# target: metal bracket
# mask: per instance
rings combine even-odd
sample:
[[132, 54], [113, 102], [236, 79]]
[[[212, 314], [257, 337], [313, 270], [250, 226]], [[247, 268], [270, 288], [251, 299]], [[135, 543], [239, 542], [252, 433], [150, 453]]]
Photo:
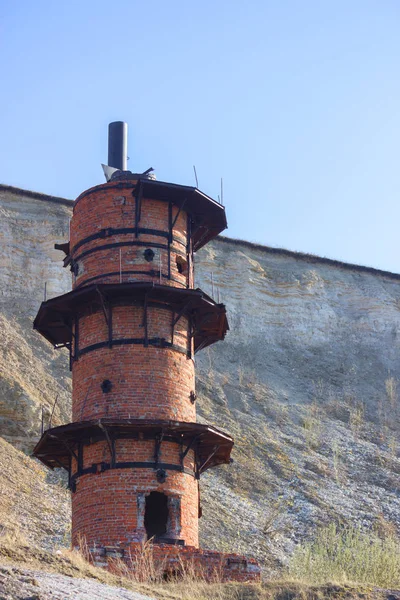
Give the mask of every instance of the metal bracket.
[[82, 472], [83, 468], [83, 446], [81, 442], [79, 442], [78, 447], [78, 463], [77, 467], [78, 475]]
[[100, 298], [102, 308], [104, 316], [107, 325], [108, 327], [108, 317], [105, 304], [103, 295], [98, 287], [99, 286], [96, 286], [96, 290]]
[[[58, 438], [61, 442], [66, 448], [70, 454], [71, 457], [75, 458], [75, 459], [78, 465], [79, 464], [79, 460], [78, 456], [72, 449], [64, 439], [60, 437], [61, 438]], [[49, 436], [49, 437], [54, 438], [56, 438], [56, 436], [50, 435]]]
[[145, 332], [144, 341], [144, 346], [148, 348], [148, 294], [146, 293], [144, 297], [144, 301], [143, 308], [144, 310], [143, 315], [143, 319], [142, 323], [144, 327], [144, 334]]
[[173, 322], [173, 328], [188, 309], [190, 305], [193, 301], [193, 299], [190, 299], [181, 309], [177, 315]]
[[167, 253], [168, 269], [168, 273], [167, 275], [169, 280], [171, 277], [171, 254], [172, 232], [172, 202], [168, 202], [168, 238]]
[[155, 468], [159, 468], [158, 467], [160, 456], [161, 444], [163, 440], [164, 434], [163, 430], [155, 439], [155, 452], [154, 454]]
[[172, 231], [175, 225], [180, 214], [184, 207], [186, 202], [186, 198], [185, 198], [182, 203], [179, 207], [178, 211], [171, 226], [171, 237], [172, 235]]
[[111, 438], [110, 437], [107, 427], [105, 427], [99, 420], [98, 424], [99, 428], [104, 432], [109, 449], [111, 458], [111, 463], [112, 469], [115, 465], [115, 440]]
[[199, 473], [201, 473], [204, 469], [204, 468], [211, 459], [216, 453], [218, 451], [219, 447], [217, 444], [216, 446], [214, 446], [213, 450], [208, 457], [202, 464], [199, 468]]
[[74, 321], [74, 334], [72, 331], [72, 336], [74, 340], [74, 360], [78, 360], [79, 354], [79, 319], [78, 315], [76, 315]]
[[139, 233], [138, 229], [141, 216], [142, 193], [143, 193], [142, 183], [139, 179], [137, 186], [133, 192], [134, 198], [135, 196], [135, 237], [137, 238]]
[[107, 304], [104, 300], [104, 297], [97, 285], [96, 290], [100, 298], [103, 313], [108, 331], [108, 347], [112, 349], [112, 334], [113, 336], [112, 327], [112, 305], [108, 300]]
[[184, 451], [182, 450], [180, 453], [180, 462], [182, 470], [183, 470], [184, 466], [184, 460], [189, 452], [190, 451], [201, 436], [202, 435], [197, 435], [192, 438]]
[[112, 306], [110, 302], [108, 305], [108, 344], [109, 348], [112, 348], [113, 335], [112, 326]]

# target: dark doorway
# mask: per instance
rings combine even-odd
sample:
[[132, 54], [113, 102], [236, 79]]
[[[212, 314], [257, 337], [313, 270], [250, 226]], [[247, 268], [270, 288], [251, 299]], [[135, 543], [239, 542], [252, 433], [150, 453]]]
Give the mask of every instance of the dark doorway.
[[144, 523], [147, 535], [149, 539], [155, 536], [157, 538], [165, 535], [167, 531], [168, 511], [168, 499], [166, 495], [159, 492], [152, 492], [146, 497], [145, 516]]

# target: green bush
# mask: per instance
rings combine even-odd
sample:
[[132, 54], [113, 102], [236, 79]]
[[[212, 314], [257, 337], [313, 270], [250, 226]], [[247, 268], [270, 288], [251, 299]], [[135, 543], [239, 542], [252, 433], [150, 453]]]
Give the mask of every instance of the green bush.
[[288, 571], [289, 576], [308, 583], [317, 584], [329, 582], [344, 583], [350, 582], [357, 583], [363, 583], [386, 587], [400, 586], [400, 543], [398, 538], [391, 536], [382, 539], [375, 534], [364, 532], [357, 528], [351, 527], [338, 528], [334, 523], [327, 527], [320, 530], [313, 541], [297, 547], [292, 557]]

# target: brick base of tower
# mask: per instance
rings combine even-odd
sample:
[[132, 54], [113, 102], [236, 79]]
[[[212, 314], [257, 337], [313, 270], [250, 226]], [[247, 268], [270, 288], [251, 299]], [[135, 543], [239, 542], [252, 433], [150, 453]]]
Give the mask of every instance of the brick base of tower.
[[258, 582], [261, 578], [261, 568], [255, 559], [232, 553], [225, 553], [197, 548], [192, 546], [179, 547], [166, 544], [154, 544], [150, 547], [142, 544], [131, 544], [128, 548], [112, 547], [95, 547], [89, 551], [89, 557], [95, 566], [105, 568], [115, 573], [123, 574], [125, 570], [136, 571], [135, 576], [139, 579], [146, 578], [150, 570], [155, 578], [167, 580], [177, 578], [187, 573], [192, 577], [211, 582]]

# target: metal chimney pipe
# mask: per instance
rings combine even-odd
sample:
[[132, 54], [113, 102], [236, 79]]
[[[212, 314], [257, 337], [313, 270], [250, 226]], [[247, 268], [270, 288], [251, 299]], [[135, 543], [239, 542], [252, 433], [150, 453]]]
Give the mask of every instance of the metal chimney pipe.
[[123, 170], [127, 170], [127, 149], [128, 127], [127, 123], [120, 121], [109, 123], [108, 152], [108, 166]]

